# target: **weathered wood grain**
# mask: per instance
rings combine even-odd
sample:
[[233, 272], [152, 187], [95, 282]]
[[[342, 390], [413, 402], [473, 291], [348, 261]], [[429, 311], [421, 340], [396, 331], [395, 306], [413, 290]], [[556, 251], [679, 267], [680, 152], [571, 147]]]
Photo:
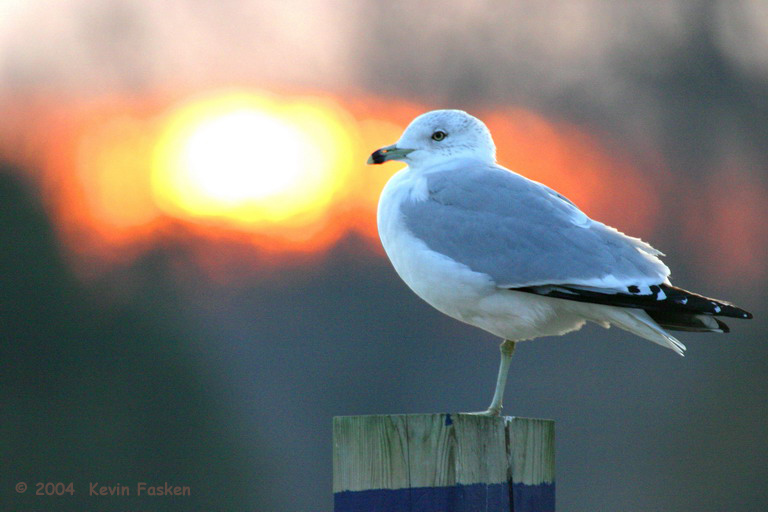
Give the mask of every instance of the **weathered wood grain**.
[[471, 414], [418, 414], [408, 415], [335, 417], [333, 425], [334, 440], [333, 449], [335, 512], [362, 512], [370, 510], [460, 512], [474, 510], [492, 512], [554, 512], [554, 422], [547, 420], [491, 417]]

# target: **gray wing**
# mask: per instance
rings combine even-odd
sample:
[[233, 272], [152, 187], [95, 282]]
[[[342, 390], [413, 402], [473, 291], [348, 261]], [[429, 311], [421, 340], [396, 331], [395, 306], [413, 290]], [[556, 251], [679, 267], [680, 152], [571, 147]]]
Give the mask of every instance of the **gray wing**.
[[543, 185], [500, 167], [473, 163], [456, 169], [426, 174], [428, 197], [407, 200], [400, 206], [408, 229], [431, 249], [492, 277], [498, 286], [508, 288], [555, 284], [567, 284], [601, 288], [625, 289], [629, 285], [647, 286], [664, 282], [670, 271], [656, 256], [660, 253], [639, 239], [629, 237], [608, 226], [590, 219], [565, 197]]

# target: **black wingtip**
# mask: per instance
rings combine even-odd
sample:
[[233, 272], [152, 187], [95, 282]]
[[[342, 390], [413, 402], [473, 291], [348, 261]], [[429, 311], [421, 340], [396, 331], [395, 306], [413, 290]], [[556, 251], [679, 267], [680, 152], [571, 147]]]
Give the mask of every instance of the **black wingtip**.
[[643, 309], [647, 311], [664, 312], [692, 315], [720, 316], [741, 319], [753, 319], [752, 314], [728, 302], [710, 298], [667, 284], [661, 284], [648, 287], [649, 292], [640, 295], [641, 288], [633, 284], [627, 287], [628, 293], [615, 292], [605, 293], [591, 289], [581, 288], [577, 286], [560, 285], [511, 288], [515, 290], [569, 300], [602, 304], [620, 307], [626, 307]]
[[729, 302], [711, 298], [685, 290], [681, 288], [669, 285], [661, 285], [661, 289], [678, 305], [686, 305], [697, 312], [714, 316], [722, 316], [740, 319], [749, 319], [754, 318], [752, 314], [736, 306]]
[[723, 316], [727, 316], [735, 318], [744, 319], [752, 319], [753, 317], [752, 313], [742, 309], [729, 303], [724, 303], [728, 309], [726, 314]]

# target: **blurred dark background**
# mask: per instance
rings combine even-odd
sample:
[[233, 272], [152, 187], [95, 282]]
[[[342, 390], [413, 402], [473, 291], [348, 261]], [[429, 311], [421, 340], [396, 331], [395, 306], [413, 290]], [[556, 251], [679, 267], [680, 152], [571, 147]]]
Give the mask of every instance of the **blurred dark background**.
[[[756, 511], [768, 508], [768, 399], [768, 350], [765, 337], [768, 176], [768, 7], [761, 1], [547, 2], [324, 2], [304, 0], [293, 5], [270, 2], [74, 2], [9, 2], [0, 29], [0, 96], [7, 119], [0, 182], [0, 501], [4, 510], [222, 510], [331, 511], [331, 420], [334, 415], [409, 413], [481, 410], [490, 399], [498, 361], [497, 339], [438, 314], [407, 289], [371, 238], [350, 231], [327, 249], [288, 264], [258, 245], [198, 237], [188, 226], [148, 243], [134, 256], [84, 279], [71, 238], [64, 242], [54, 214], [56, 187], [41, 186], [45, 159], [22, 159], [12, 150], [21, 136], [8, 127], [21, 126], [41, 97], [64, 104], [106, 94], [140, 95], [171, 85], [188, 90], [239, 83], [274, 89], [300, 88], [401, 99], [418, 105], [488, 111], [517, 106], [580, 127], [629, 158], [653, 183], [661, 183], [655, 224], [642, 236], [665, 253], [676, 285], [736, 303], [756, 314], [752, 322], [733, 321], [731, 335], [679, 335], [689, 350], [684, 358], [618, 330], [588, 326], [578, 333], [522, 344], [515, 355], [507, 391], [506, 414], [556, 419], [558, 508], [562, 510]], [[191, 498], [84, 497], [90, 481], [134, 486], [139, 481], [191, 486]], [[200, 245], [213, 253], [239, 254], [232, 280], [213, 280], [195, 256]], [[34, 482], [75, 482], [75, 497], [34, 497]], [[632, 189], [607, 191], [619, 208]], [[30, 484], [25, 494], [14, 492], [18, 481]]]

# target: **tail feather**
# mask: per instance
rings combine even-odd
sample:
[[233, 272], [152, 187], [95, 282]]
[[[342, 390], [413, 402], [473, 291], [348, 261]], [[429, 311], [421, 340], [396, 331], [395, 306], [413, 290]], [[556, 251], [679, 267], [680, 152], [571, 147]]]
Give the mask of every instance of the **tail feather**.
[[602, 307], [600, 310], [600, 317], [598, 322], [607, 320], [609, 323], [643, 338], [670, 349], [683, 356], [686, 349], [685, 345], [668, 333], [645, 311], [641, 309], [614, 307]]
[[660, 311], [646, 310], [647, 314], [657, 323], [662, 327], [666, 329], [672, 330], [694, 332], [709, 332], [726, 333], [730, 332], [729, 327], [721, 320], [711, 315], [683, 313], [671, 311]]

